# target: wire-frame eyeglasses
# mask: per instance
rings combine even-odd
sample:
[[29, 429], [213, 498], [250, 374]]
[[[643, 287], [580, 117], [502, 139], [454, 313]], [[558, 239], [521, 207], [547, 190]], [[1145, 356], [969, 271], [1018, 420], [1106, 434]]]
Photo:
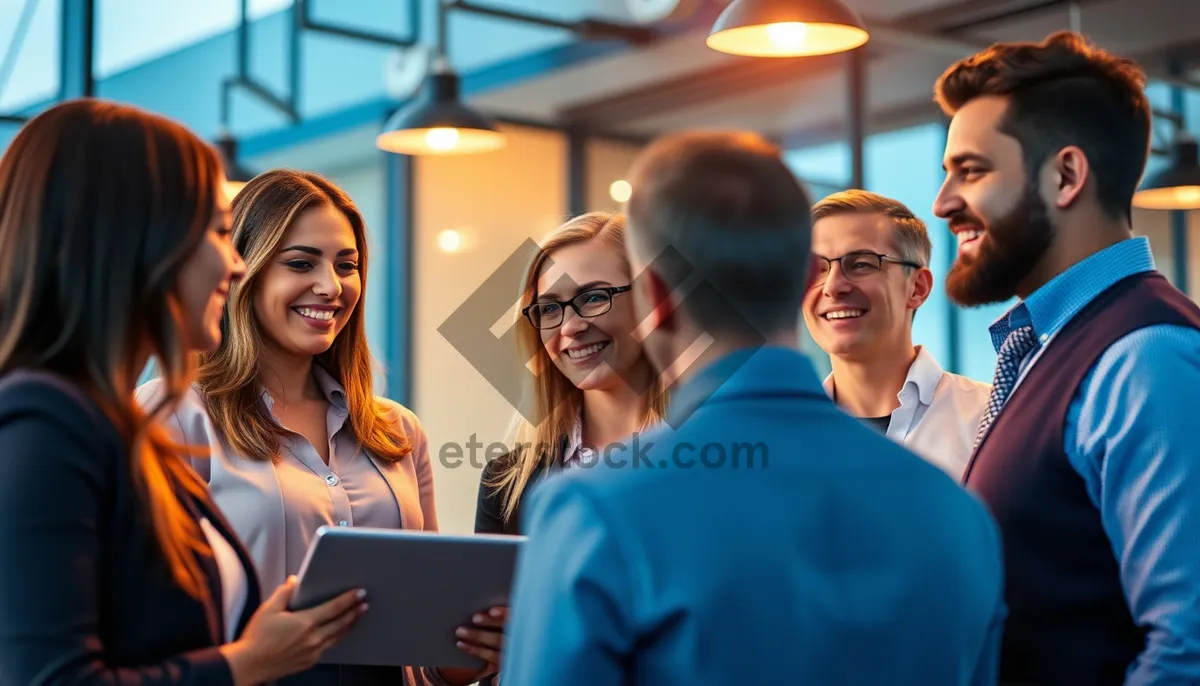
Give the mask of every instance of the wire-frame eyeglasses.
[[827, 258], [823, 256], [816, 256], [824, 262], [818, 263], [818, 270], [813, 283], [814, 287], [823, 285], [835, 262], [840, 264], [841, 270], [845, 278], [851, 281], [859, 281], [881, 271], [885, 262], [890, 262], [913, 268], [919, 268], [924, 266], [915, 262], [869, 251], [854, 251], [836, 258]]
[[553, 329], [562, 324], [567, 306], [573, 308], [580, 317], [591, 318], [604, 314], [611, 309], [613, 296], [631, 290], [631, 285], [615, 287], [600, 287], [581, 292], [568, 301], [544, 300], [533, 303], [523, 309], [522, 313], [536, 329]]

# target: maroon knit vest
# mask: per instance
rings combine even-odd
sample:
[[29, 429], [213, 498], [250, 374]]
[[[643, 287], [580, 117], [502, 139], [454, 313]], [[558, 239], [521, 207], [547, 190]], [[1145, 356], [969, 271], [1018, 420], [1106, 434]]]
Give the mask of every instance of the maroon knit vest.
[[1005, 557], [1007, 618], [1001, 660], [1001, 683], [1120, 685], [1131, 662], [1144, 649], [1146, 629], [1134, 624], [1120, 584], [1119, 567], [1103, 529], [1100, 514], [1087, 494], [1084, 482], [1065, 457], [1063, 438], [1068, 408], [1086, 374], [1108, 347], [1129, 333], [1155, 324], [1171, 324], [1200, 329], [1200, 309], [1160, 274], [1152, 272], [1126, 277], [1104, 291], [1068, 322], [1021, 381], [967, 467], [963, 482], [987, 503], [1001, 530]]

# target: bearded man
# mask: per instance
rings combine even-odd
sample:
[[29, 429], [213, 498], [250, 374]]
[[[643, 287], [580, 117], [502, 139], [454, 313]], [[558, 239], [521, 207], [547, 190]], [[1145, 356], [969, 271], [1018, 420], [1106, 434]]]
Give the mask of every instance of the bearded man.
[[1133, 62], [1096, 49], [1076, 34], [1062, 32], [1039, 43], [1000, 43], [949, 68], [936, 83], [936, 99], [951, 119], [944, 159], [947, 176], [933, 207], [958, 237], [958, 256], [947, 278], [947, 295], [965, 307], [1021, 299], [989, 329], [998, 357], [992, 392], [963, 481], [988, 504], [1001, 529], [1005, 554], [1007, 619], [1000, 667], [1001, 683], [1165, 686], [1200, 683], [1200, 451], [1191, 433], [1200, 401], [1200, 309], [1156, 271], [1147, 239], [1132, 234], [1131, 205], [1149, 150], [1151, 113], [1143, 71]]

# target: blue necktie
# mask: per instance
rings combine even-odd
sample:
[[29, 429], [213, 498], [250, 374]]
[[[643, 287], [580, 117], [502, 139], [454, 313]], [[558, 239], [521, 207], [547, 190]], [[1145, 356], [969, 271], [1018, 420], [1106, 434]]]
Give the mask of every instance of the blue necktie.
[[1005, 404], [1019, 376], [1021, 362], [1033, 348], [1037, 340], [1032, 326], [1025, 325], [1011, 331], [1005, 339], [999, 351], [993, 382], [993, 386], [986, 412], [981, 422], [973, 448], [977, 448]]

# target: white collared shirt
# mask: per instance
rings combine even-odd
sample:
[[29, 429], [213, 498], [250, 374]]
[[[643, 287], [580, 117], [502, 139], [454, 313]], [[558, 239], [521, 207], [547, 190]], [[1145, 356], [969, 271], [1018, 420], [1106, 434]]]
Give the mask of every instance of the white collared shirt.
[[[992, 385], [945, 371], [924, 346], [918, 346], [916, 358], [910, 367], [906, 380], [897, 396], [901, 405], [891, 413], [887, 436], [908, 448], [960, 481], [971, 454], [978, 428], [986, 411]], [[824, 381], [825, 391], [832, 395], [834, 378], [831, 373]]]

